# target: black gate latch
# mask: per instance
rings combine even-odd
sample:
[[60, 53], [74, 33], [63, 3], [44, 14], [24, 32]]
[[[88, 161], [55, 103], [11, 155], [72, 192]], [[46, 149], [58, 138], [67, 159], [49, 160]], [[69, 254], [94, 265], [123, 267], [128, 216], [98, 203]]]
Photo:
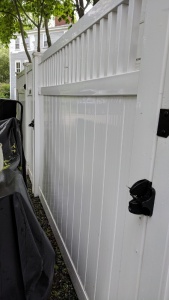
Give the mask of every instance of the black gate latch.
[[152, 188], [152, 182], [149, 181], [145, 179], [138, 181], [129, 189], [130, 193], [130, 195], [134, 198], [129, 202], [129, 206], [128, 208], [131, 213], [136, 214], [142, 214], [148, 216], [152, 216], [153, 212], [155, 196], [155, 190], [156, 189]]
[[169, 136], [169, 109], [160, 109], [159, 122], [158, 124], [157, 135], [158, 136], [166, 138]]
[[34, 128], [34, 120], [32, 120], [30, 124], [27, 126]]

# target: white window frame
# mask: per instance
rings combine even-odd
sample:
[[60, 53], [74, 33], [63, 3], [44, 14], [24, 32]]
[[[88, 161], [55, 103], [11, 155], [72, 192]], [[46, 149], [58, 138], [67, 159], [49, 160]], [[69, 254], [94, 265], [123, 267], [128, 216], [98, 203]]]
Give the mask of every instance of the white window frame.
[[[20, 38], [18, 37], [15, 39], [15, 50], [20, 50]], [[16, 46], [17, 44], [18, 46], [17, 48]], [[18, 44], [17, 42], [18, 40]]]
[[[16, 60], [15, 63], [15, 73], [20, 73], [21, 72], [21, 61], [20, 60]], [[20, 71], [18, 71], [19, 67], [18, 69], [17, 64], [18, 62], [20, 64]]]
[[[26, 37], [28, 38], [25, 38], [26, 46], [27, 44], [27, 49], [30, 49], [30, 36]], [[27, 41], [28, 39], [28, 43]]]

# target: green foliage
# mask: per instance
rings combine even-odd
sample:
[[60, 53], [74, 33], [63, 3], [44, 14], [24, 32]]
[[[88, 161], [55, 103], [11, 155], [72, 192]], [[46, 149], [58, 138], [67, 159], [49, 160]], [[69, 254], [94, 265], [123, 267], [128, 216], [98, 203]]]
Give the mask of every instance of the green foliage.
[[3, 83], [9, 83], [9, 52], [8, 48], [7, 48], [0, 46], [0, 82]]
[[7, 83], [0, 83], [0, 98], [10, 98], [10, 85]]
[[58, 17], [59, 20], [63, 19], [67, 22], [65, 23], [74, 23], [75, 21], [75, 13], [76, 7], [74, 2], [72, 1], [74, 0], [60, 0], [62, 1], [58, 1], [54, 7], [53, 10], [52, 14]]
[[10, 43], [10, 39], [13, 38], [17, 37], [16, 36], [15, 34], [20, 31], [19, 28], [18, 19], [16, 14], [14, 4], [13, 6], [13, 1], [7, 0], [1, 0], [0, 13], [0, 38], [1, 42], [5, 45], [7, 45]]
[[[48, 25], [48, 21], [52, 15], [56, 16], [59, 20], [64, 19], [68, 23], [74, 23], [75, 19], [75, 12], [76, 10], [80, 18], [84, 15], [85, 11], [89, 4], [95, 5], [99, 0], [37, 0], [1, 0], [0, 11], [0, 40], [4, 45], [8, 45], [10, 43], [10, 39], [15, 38], [17, 33], [21, 34], [24, 47], [29, 61], [31, 61], [31, 59], [25, 43], [26, 31], [31, 28], [36, 27], [38, 31], [38, 40], [37, 51], [40, 51], [40, 30], [43, 24], [45, 24], [46, 33], [49, 39]], [[50, 43], [47, 45], [50, 46]]]

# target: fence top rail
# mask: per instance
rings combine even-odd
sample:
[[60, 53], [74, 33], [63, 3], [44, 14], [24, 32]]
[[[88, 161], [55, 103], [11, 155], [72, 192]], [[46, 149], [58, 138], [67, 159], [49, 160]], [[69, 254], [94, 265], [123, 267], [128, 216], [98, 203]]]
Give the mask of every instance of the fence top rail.
[[122, 4], [128, 4], [130, 0], [100, 0], [91, 10], [80, 19], [77, 23], [73, 25], [71, 29], [69, 30], [57, 41], [44, 53], [42, 57], [41, 62], [43, 62], [46, 60], [62, 48], [64, 47], [73, 40], [75, 39], [89, 28], [98, 22], [110, 12], [112, 11], [116, 11], [117, 7]]

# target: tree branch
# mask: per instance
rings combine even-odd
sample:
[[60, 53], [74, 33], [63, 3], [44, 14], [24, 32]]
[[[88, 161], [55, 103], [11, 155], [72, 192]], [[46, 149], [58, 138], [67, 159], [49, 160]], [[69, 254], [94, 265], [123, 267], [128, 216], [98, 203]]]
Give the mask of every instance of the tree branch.
[[20, 13], [17, 2], [17, 0], [12, 0], [14, 4], [16, 11], [16, 12], [18, 16], [18, 20], [20, 28], [21, 35], [23, 44], [25, 51], [26, 54], [29, 62], [31, 62], [31, 58], [28, 50], [27, 47], [25, 40], [24, 34], [24, 30], [21, 18]]
[[85, 11], [86, 9], [89, 5], [91, 2], [90, 0], [85, 1], [87, 2], [85, 7], [84, 8]]
[[35, 27], [39, 26], [34, 22], [35, 21], [31, 18], [30, 17], [27, 13], [22, 5], [19, 0], [16, 0], [16, 1], [24, 13], [27, 18], [32, 22]]
[[5, 11], [1, 11], [0, 9], [0, 13], [10, 15], [17, 19], [18, 21], [19, 19], [16, 15], [11, 13], [12, 12]]

